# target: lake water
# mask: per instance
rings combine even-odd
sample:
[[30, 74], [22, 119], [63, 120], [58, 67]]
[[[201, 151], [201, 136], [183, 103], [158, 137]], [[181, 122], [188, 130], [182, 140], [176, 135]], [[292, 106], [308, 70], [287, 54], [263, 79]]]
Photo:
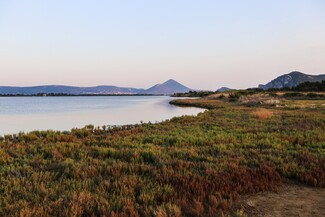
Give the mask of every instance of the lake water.
[[21, 131], [28, 132], [34, 130], [70, 130], [73, 128], [81, 128], [88, 124], [92, 124], [96, 126], [111, 125], [133, 124], [142, 122], [159, 122], [176, 116], [189, 115], [195, 115], [205, 110], [198, 108], [189, 108], [173, 106], [168, 103], [173, 99], [166, 96], [99, 96], [83, 97], [0, 97], [0, 135], [17, 133]]

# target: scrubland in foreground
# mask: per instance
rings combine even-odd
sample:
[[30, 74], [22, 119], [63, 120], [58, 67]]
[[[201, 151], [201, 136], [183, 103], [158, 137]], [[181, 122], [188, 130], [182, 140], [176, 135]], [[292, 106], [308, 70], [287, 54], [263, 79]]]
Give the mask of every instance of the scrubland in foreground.
[[230, 102], [214, 99], [192, 99], [173, 102], [185, 106], [191, 105], [210, 108], [196, 117], [186, 116], [172, 119], [158, 124], [144, 124], [133, 126], [126, 126], [120, 129], [95, 129], [91, 126], [66, 132], [45, 131], [6, 137], [0, 141], [0, 216], [157, 216], [216, 216], [226, 214], [241, 215], [240, 212], [232, 212], [235, 202], [241, 195], [254, 194], [260, 192], [273, 190], [289, 180], [315, 187], [325, 187], [325, 111], [320, 100], [320, 107], [301, 107], [287, 106], [275, 107], [245, 106], [235, 102]]

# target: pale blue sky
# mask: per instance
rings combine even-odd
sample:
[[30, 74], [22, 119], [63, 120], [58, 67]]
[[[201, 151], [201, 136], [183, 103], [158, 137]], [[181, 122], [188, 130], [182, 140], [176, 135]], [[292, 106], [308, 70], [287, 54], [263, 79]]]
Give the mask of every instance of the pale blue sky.
[[253, 87], [266, 82], [279, 75], [295, 70], [311, 74], [325, 73], [325, 0], [274, 0], [270, 1], [252, 0], [230, 0], [226, 1], [210, 0], [111, 0], [0, 0], [0, 85], [14, 85], [25, 86], [43, 84], [60, 84], [86, 86], [108, 84], [146, 88], [154, 84], [173, 78], [190, 87], [200, 89], [216, 89], [222, 86], [237, 88]]

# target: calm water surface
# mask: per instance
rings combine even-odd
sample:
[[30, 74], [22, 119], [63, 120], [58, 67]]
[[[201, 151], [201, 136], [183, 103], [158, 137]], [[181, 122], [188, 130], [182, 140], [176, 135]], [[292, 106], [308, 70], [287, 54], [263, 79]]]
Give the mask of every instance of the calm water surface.
[[195, 115], [205, 110], [197, 108], [187, 108], [174, 106], [169, 104], [172, 98], [164, 96], [92, 96], [90, 97], [0, 97], [0, 135], [16, 133], [21, 131], [44, 130], [50, 129], [55, 130], [69, 130], [76, 127], [80, 128], [88, 124], [92, 124], [96, 126], [110, 125], [133, 124], [142, 122], [153, 122], [166, 120], [176, 116], [187, 115]]

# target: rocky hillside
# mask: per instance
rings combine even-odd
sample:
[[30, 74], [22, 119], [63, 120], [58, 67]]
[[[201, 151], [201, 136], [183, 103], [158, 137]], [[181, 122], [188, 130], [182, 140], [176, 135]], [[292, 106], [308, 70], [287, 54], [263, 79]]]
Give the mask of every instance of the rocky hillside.
[[325, 80], [325, 74], [319, 75], [310, 75], [306, 74], [296, 71], [280, 76], [268, 83], [264, 85], [259, 85], [259, 88], [265, 90], [273, 88], [277, 89], [286, 88], [291, 88], [296, 86], [302, 83], [307, 82], [315, 82]]

